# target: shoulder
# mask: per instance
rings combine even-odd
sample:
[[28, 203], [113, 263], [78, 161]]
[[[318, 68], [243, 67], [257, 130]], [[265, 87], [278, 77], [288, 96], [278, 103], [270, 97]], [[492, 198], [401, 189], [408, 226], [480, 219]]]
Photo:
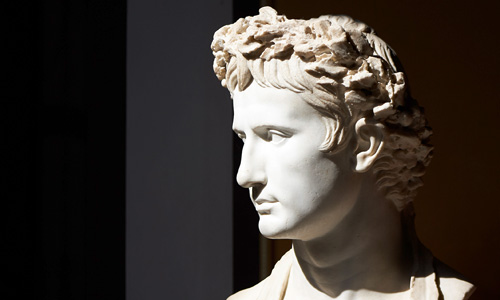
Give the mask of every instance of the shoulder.
[[439, 289], [442, 295], [444, 300], [465, 300], [469, 298], [475, 290], [475, 286], [467, 280], [464, 276], [459, 273], [435, 258], [434, 259], [434, 268]]

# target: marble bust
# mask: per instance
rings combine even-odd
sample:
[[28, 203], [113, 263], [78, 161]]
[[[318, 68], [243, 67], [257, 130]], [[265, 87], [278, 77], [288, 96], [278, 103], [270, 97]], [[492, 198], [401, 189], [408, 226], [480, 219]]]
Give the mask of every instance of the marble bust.
[[325, 16], [308, 20], [288, 19], [269, 7], [263, 7], [259, 15], [241, 19], [216, 31], [211, 48], [215, 56], [214, 72], [231, 94], [234, 107], [233, 131], [245, 142], [236, 182], [249, 189], [250, 197], [259, 216], [259, 230], [265, 237], [273, 239], [291, 239], [293, 246], [275, 266], [270, 276], [255, 286], [229, 296], [230, 300], [249, 299], [270, 300], [323, 299], [468, 299], [475, 287], [434, 257], [417, 239], [414, 228], [414, 213], [412, 203], [432, 154], [432, 147], [429, 143], [430, 131], [422, 109], [409, 93], [405, 75], [393, 50], [366, 24], [342, 15]]

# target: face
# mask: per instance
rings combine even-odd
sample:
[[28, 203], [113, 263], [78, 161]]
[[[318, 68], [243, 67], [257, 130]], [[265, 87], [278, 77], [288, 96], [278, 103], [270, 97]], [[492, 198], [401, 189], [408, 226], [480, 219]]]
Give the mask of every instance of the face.
[[242, 159], [237, 176], [237, 181], [242, 187], [249, 188], [251, 199], [260, 217], [259, 228], [263, 235], [270, 238], [285, 238], [303, 240], [309, 240], [320, 237], [335, 229], [336, 225], [350, 212], [355, 203], [357, 179], [349, 163], [351, 151], [349, 147], [331, 156], [318, 150], [325, 137], [326, 129], [323, 117], [297, 94], [284, 89], [264, 88], [254, 82], [243, 92], [235, 91], [233, 95], [234, 112], [233, 129], [244, 142], [242, 153]]

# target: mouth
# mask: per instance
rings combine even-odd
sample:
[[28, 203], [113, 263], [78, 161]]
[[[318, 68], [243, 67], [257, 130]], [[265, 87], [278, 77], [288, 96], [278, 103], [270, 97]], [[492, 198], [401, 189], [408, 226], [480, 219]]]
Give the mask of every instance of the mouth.
[[277, 200], [273, 200], [258, 198], [259, 199], [255, 200], [255, 208], [259, 215], [269, 215], [274, 204], [278, 202]]
[[270, 215], [270, 211], [268, 210], [261, 211], [257, 210], [258, 214], [259, 215], [261, 216], [266, 215]]
[[273, 199], [273, 200], [266, 199], [262, 198], [259, 198], [255, 200], [255, 203], [258, 205], [262, 205], [268, 203], [275, 203], [279, 201]]

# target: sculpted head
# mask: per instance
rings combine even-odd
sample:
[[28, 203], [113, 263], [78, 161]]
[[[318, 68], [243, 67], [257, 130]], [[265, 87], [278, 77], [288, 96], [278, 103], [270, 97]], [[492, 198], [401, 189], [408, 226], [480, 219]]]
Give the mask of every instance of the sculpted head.
[[[270, 7], [261, 8], [259, 15], [238, 20], [233, 24], [222, 27], [215, 33], [212, 48], [215, 57], [214, 70], [222, 85], [228, 89], [233, 97], [246, 90], [263, 88], [274, 91], [286, 91], [290, 97], [299, 99], [320, 116], [322, 137], [317, 148], [324, 156], [333, 155], [348, 148], [352, 150], [362, 148], [363, 126], [370, 125], [381, 132], [380, 142], [372, 161], [363, 165], [358, 164], [354, 167], [356, 172], [373, 172], [378, 190], [401, 211], [412, 201], [422, 183], [421, 179], [430, 160], [432, 147], [428, 143], [431, 132], [423, 114], [423, 110], [409, 94], [406, 81], [393, 50], [375, 34], [372, 28], [347, 16], [328, 16], [307, 20], [291, 20], [279, 15]], [[279, 132], [268, 137], [278, 143], [287, 133]], [[310, 120], [311, 127], [318, 125], [318, 121]]]

